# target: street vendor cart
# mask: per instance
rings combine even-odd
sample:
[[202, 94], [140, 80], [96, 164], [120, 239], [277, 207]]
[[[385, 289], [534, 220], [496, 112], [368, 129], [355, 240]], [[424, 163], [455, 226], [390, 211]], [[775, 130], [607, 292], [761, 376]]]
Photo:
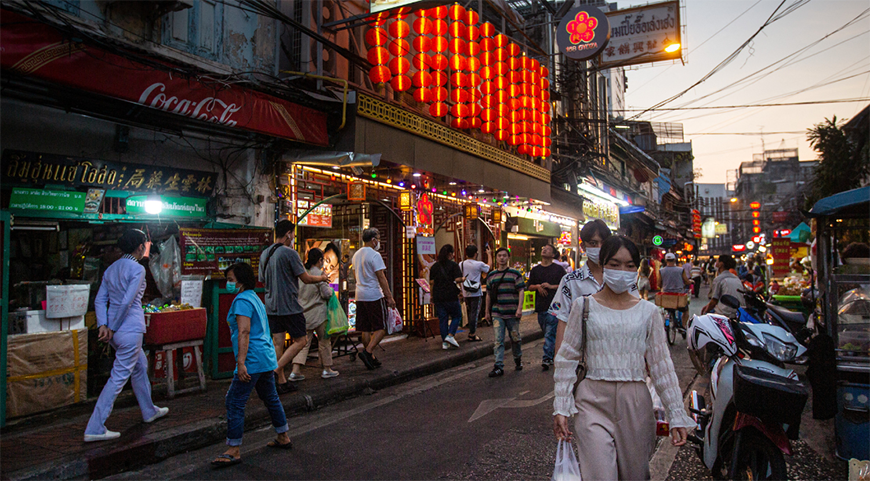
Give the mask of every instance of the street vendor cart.
[[856, 458], [860, 460], [870, 459], [870, 341], [870, 258], [867, 253], [867, 245], [870, 240], [870, 186], [833, 195], [818, 201], [808, 214], [816, 221], [817, 256], [824, 328], [833, 339], [836, 350], [837, 370], [837, 413], [835, 427], [837, 455], [845, 459]]

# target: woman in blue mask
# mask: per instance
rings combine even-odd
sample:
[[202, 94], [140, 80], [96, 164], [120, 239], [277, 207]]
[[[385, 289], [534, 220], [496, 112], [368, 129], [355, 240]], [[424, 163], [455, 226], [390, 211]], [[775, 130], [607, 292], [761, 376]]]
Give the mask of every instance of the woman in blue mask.
[[[688, 428], [696, 424], [684, 409], [681, 391], [670, 356], [659, 309], [651, 302], [639, 299], [630, 292], [636, 281], [640, 256], [636, 245], [625, 236], [611, 236], [602, 243], [600, 253], [604, 287], [593, 295], [575, 299], [564, 332], [564, 337], [555, 359], [554, 433], [561, 441], [573, 437], [568, 426], [568, 418], [574, 414], [576, 438], [583, 441], [577, 445], [580, 473], [584, 479], [650, 479], [649, 459], [655, 444], [656, 422], [650, 393], [645, 381], [647, 370], [664, 405], [670, 426], [671, 441], [676, 447], [685, 444]], [[586, 377], [576, 386], [576, 369], [581, 358], [581, 351], [585, 351]]]
[[225, 270], [227, 281], [226, 290], [238, 293], [231, 306], [227, 320], [229, 325], [234, 353], [237, 361], [233, 379], [226, 397], [227, 419], [227, 450], [212, 461], [214, 467], [224, 467], [240, 463], [240, 449], [244, 428], [245, 406], [254, 388], [268, 410], [278, 438], [266, 444], [268, 447], [288, 449], [293, 446], [287, 433], [289, 429], [284, 410], [277, 394], [274, 371], [277, 367], [277, 359], [271, 336], [264, 304], [254, 291], [256, 284], [256, 277], [251, 266], [245, 263], [236, 263]]

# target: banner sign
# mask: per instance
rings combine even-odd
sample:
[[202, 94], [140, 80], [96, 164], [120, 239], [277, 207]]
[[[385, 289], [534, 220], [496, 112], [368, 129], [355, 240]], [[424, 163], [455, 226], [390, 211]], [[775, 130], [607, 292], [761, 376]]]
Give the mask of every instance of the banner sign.
[[271, 230], [261, 229], [229, 229], [231, 230], [181, 228], [179, 232], [182, 261], [181, 273], [185, 275], [190, 274], [215, 275], [222, 276], [225, 269], [234, 263], [243, 262], [250, 264], [256, 273], [259, 267], [259, 261], [262, 251], [272, 244], [273, 235]]
[[728, 225], [725, 223], [720, 222], [720, 223], [715, 225], [715, 234], [718, 235], [728, 234]]
[[331, 204], [321, 204], [313, 208], [305, 217], [301, 217], [308, 208], [307, 204], [303, 208], [302, 202], [308, 203], [305, 201], [298, 201], [297, 214], [300, 218], [298, 222], [299, 226], [319, 227], [332, 228], [332, 219]]
[[597, 219], [603, 220], [608, 227], [613, 230], [618, 230], [619, 226], [619, 209], [616, 203], [600, 200], [583, 199], [583, 212], [588, 220]]
[[[161, 199], [163, 204], [162, 211], [158, 215], [162, 217], [189, 218], [201, 218], [206, 216], [206, 209], [207, 199], [202, 198], [174, 197], [164, 196]], [[127, 198], [125, 206], [127, 214], [134, 215], [154, 215], [145, 211], [145, 202], [148, 196], [142, 195]]]
[[790, 214], [790, 212], [786, 211], [778, 211], [772, 213], [773, 222], [776, 223], [783, 223], [787, 222]]
[[216, 173], [141, 164], [129, 164], [65, 156], [10, 150], [3, 150], [2, 163], [2, 183], [37, 185], [52, 184], [73, 187], [95, 187], [107, 190], [145, 191], [156, 193], [170, 193], [208, 197], [212, 195], [217, 177]]
[[[199, 81], [195, 76], [186, 76], [179, 73], [178, 69], [169, 64], [162, 68], [131, 60], [135, 55], [126, 56], [114, 54], [79, 39], [71, 39], [59, 30], [49, 25], [4, 9], [0, 43], [3, 47], [3, 54], [0, 58], [0, 68], [28, 76], [150, 107], [174, 114], [221, 125], [323, 146], [327, 146], [326, 114], [282, 99], [228, 83]], [[160, 62], [152, 56], [151, 62]]]
[[11, 194], [9, 208], [14, 209], [35, 210], [57, 212], [83, 213], [85, 209], [85, 200], [86, 194], [82, 192], [68, 191], [48, 190], [24, 188], [14, 188]]
[[681, 31], [679, 5], [679, 1], [670, 1], [645, 6], [613, 11], [606, 14], [611, 23], [610, 36], [610, 44], [602, 52], [600, 65], [602, 69], [618, 66], [624, 66], [680, 59], [682, 54], [681, 48], [669, 53], [664, 50], [668, 45], [681, 43]]
[[594, 57], [606, 47], [611, 36], [608, 18], [599, 10], [593, 6], [586, 5], [570, 10], [561, 21], [557, 33], [557, 41], [560, 52], [569, 58], [577, 60], [586, 60]]
[[789, 264], [791, 251], [791, 239], [786, 237], [773, 239], [771, 246], [771, 252], [774, 262], [772, 266], [773, 276], [778, 278], [786, 276], [790, 270]]

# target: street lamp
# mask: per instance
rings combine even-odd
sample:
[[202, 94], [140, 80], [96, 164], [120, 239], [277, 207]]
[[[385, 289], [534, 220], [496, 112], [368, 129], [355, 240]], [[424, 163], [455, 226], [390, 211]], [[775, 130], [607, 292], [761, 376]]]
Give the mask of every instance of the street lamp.
[[664, 49], [665, 52], [672, 53], [677, 51], [681, 48], [681, 44], [679, 43], [673, 43], [669, 45]]
[[731, 203], [736, 203], [738, 202], [738, 198], [734, 197], [733, 196], [730, 200]]

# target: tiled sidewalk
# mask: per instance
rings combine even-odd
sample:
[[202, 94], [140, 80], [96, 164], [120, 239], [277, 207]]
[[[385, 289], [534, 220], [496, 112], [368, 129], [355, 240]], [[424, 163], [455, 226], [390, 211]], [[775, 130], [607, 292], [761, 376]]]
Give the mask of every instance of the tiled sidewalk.
[[[84, 444], [83, 434], [95, 400], [20, 420], [12, 420], [0, 435], [0, 478], [5, 479], [43, 479], [98, 478], [161, 460], [188, 450], [225, 440], [225, 394], [230, 380], [209, 381], [207, 392], [184, 395], [168, 401], [159, 390], [153, 394], [156, 405], [170, 407], [169, 415], [151, 424], [144, 424], [132, 393], [128, 390], [122, 394], [107, 422], [109, 429], [122, 432], [118, 440]], [[382, 368], [368, 372], [360, 360], [352, 361], [346, 356], [336, 358], [334, 368], [342, 374], [330, 380], [321, 380], [319, 363], [311, 358], [303, 372], [307, 379], [297, 383], [299, 391], [281, 396], [291, 424], [294, 416], [357, 395], [415, 379], [492, 355], [492, 327], [481, 327], [478, 332], [483, 342], [467, 342], [465, 332], [457, 333], [460, 349], [442, 350], [440, 337], [424, 339], [413, 336], [398, 335], [386, 339], [377, 355], [383, 364]], [[246, 408], [246, 429], [254, 429], [269, 424], [268, 412], [255, 398]], [[523, 340], [528, 342], [539, 339], [542, 335], [535, 316], [524, 316], [520, 327]], [[524, 351], [524, 363], [540, 364], [541, 354], [539, 346], [534, 352]]]

